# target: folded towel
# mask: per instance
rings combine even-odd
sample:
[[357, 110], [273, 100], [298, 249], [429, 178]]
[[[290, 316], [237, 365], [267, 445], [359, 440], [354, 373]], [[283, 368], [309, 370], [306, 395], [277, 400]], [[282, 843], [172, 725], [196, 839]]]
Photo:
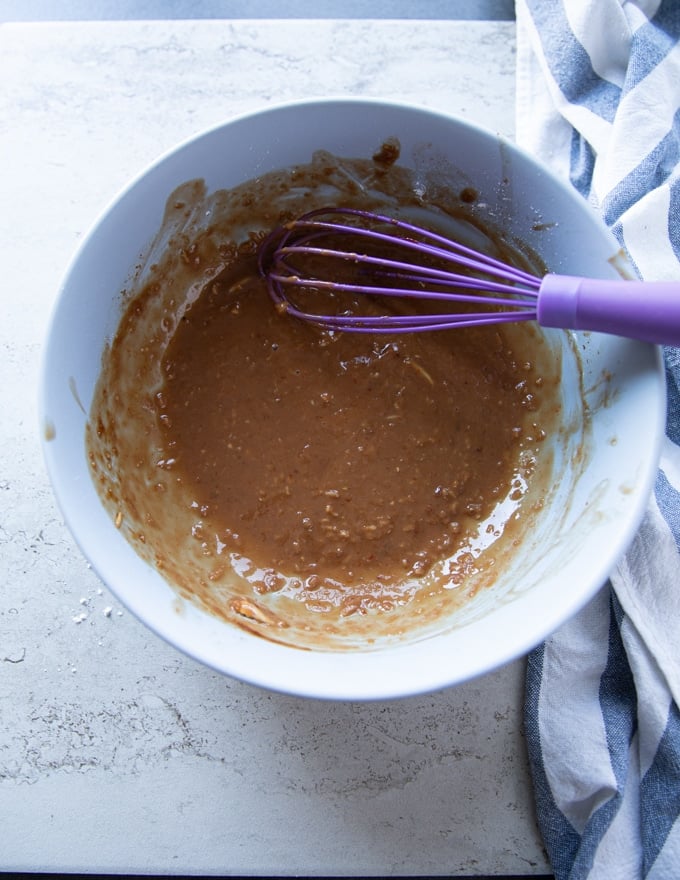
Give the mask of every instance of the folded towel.
[[[667, 433], [654, 493], [633, 545], [594, 600], [528, 657], [525, 723], [538, 822], [556, 878], [679, 880], [680, 870], [680, 349], [664, 350], [668, 387]], [[517, 0], [517, 141], [570, 181], [609, 225], [641, 277], [647, 280], [680, 279], [680, 0]]]

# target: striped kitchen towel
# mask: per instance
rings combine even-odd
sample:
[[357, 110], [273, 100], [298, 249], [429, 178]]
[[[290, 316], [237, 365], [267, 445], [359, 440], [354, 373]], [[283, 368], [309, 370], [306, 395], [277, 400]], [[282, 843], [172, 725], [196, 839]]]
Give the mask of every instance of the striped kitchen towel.
[[[527, 658], [525, 724], [538, 821], [556, 880], [583, 878], [679, 880], [680, 864], [680, 349], [664, 350], [668, 387], [667, 432], [653, 498], [631, 549], [595, 599]], [[648, 280], [680, 279], [680, 0], [517, 0], [517, 141], [569, 180], [609, 225], [641, 277]]]

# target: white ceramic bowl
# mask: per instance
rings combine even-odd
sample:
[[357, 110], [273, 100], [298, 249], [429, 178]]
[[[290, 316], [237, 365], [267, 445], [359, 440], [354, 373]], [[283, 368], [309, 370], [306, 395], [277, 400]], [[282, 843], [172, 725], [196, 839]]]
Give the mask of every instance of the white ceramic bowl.
[[[594, 334], [579, 335], [585, 402], [593, 417], [589, 441], [577, 436], [562, 452], [556, 495], [510, 569], [444, 632], [422, 640], [377, 650], [338, 652], [301, 651], [257, 638], [192, 606], [177, 615], [174, 590], [128, 544], [104, 510], [90, 478], [84, 447], [85, 425], [106, 341], [113, 337], [120, 314], [119, 293], [159, 227], [167, 197], [181, 182], [202, 177], [210, 190], [229, 187], [272, 170], [310, 160], [312, 151], [320, 148], [344, 156], [370, 156], [387, 136], [400, 139], [402, 165], [429, 158], [454, 164], [487, 202], [504, 216], [514, 232], [537, 250], [551, 270], [605, 277], [616, 275], [610, 260], [618, 250], [611, 236], [580, 197], [505, 139], [450, 116], [423, 109], [378, 101], [349, 99], [301, 102], [275, 107], [235, 119], [195, 137], [158, 160], [127, 187], [103, 213], [76, 253], [61, 286], [44, 353], [40, 406], [44, 453], [54, 489], [69, 529], [103, 581], [138, 618], [173, 645], [216, 670], [279, 691], [322, 698], [363, 700], [400, 697], [458, 683], [490, 670], [528, 651], [579, 609], [603, 583], [635, 534], [654, 482], [665, 416], [665, 389], [659, 350], [645, 344]], [[577, 379], [565, 375], [566, 394]]]

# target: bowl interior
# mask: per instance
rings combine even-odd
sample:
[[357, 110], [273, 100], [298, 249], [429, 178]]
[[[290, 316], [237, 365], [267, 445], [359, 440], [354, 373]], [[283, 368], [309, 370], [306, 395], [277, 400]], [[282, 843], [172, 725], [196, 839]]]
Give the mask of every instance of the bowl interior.
[[526, 155], [500, 137], [448, 116], [416, 108], [374, 101], [341, 100], [295, 103], [238, 118], [195, 138], [163, 157], [128, 186], [103, 213], [73, 259], [60, 290], [43, 357], [40, 415], [46, 463], [67, 525], [101, 578], [128, 608], [157, 633], [193, 657], [222, 672], [274, 689], [309, 696], [339, 699], [391, 698], [439, 688], [490, 670], [530, 649], [587, 601], [602, 584], [632, 538], [644, 510], [655, 476], [665, 416], [664, 374], [658, 350], [645, 344], [597, 334], [577, 334], [570, 343], [579, 349], [581, 375], [565, 373], [565, 394], [572, 399], [581, 385], [589, 416], [589, 435], [567, 444], [560, 463], [564, 480], [518, 560], [446, 633], [384, 650], [341, 653], [299, 651], [256, 638], [183, 602], [152, 567], [144, 563], [115, 527], [100, 502], [89, 473], [84, 446], [85, 426], [106, 343], [114, 334], [121, 312], [121, 293], [160, 226], [167, 198], [180, 183], [202, 177], [210, 190], [227, 188], [272, 170], [308, 161], [317, 148], [348, 156], [370, 156], [388, 136], [400, 139], [402, 163], [417, 170], [437, 167], [457, 185], [473, 187], [507, 228], [539, 253], [551, 271], [614, 278], [615, 242], [581, 198]]

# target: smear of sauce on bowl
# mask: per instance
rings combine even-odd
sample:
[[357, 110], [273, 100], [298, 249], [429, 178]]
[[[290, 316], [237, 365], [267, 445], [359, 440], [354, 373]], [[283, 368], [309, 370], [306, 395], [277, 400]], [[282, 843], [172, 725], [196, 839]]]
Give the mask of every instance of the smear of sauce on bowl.
[[256, 270], [256, 248], [272, 227], [315, 207], [336, 204], [402, 212], [525, 269], [543, 270], [524, 246], [507, 241], [483, 215], [469, 186], [457, 192], [394, 164], [399, 152], [392, 140], [370, 160], [339, 159], [321, 151], [308, 163], [265, 175], [229, 191], [207, 192], [201, 180], [187, 183], [170, 196], [162, 226], [143, 269], [126, 291], [124, 312], [116, 335], [106, 351], [86, 433], [91, 472], [108, 511], [139, 553], [158, 568], [179, 594], [213, 613], [258, 634], [300, 648], [362, 648], [426, 635], [449, 624], [455, 609], [494, 582], [496, 568], [517, 548], [543, 503], [552, 478], [550, 445], [544, 441], [558, 426], [560, 360], [537, 327], [523, 324], [386, 337], [325, 332], [277, 312]]

